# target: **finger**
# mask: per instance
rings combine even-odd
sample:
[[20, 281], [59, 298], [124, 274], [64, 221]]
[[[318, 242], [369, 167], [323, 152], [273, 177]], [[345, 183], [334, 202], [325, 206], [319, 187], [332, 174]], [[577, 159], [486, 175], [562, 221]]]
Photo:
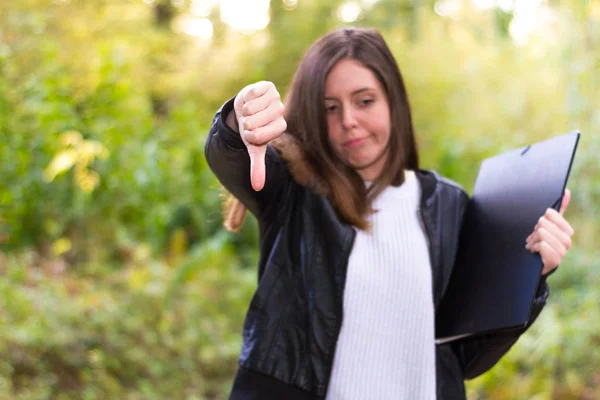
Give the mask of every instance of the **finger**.
[[263, 189], [265, 183], [266, 173], [265, 162], [266, 146], [258, 146], [248, 145], [247, 147], [250, 158], [250, 178], [252, 187], [255, 191], [259, 191]]
[[573, 237], [574, 231], [571, 226], [565, 218], [560, 213], [555, 210], [550, 208], [546, 211], [545, 217], [554, 223], [557, 227], [568, 235]]
[[537, 241], [537, 237], [535, 234], [531, 234], [526, 241], [526, 245], [525, 247], [529, 250], [531, 250], [531, 245]]
[[532, 239], [534, 237], [535, 231], [533, 231], [526, 239], [526, 243], [529, 243]]
[[279, 93], [277, 91], [275, 87], [271, 82], [266, 82], [262, 81], [247, 86], [242, 89], [236, 97], [234, 101], [234, 108], [236, 115], [238, 119], [238, 125], [243, 126], [243, 109], [245, 104], [253, 100], [261, 97], [265, 94], [271, 89], [273, 90], [276, 95], [270, 96], [271, 98], [275, 97], [279, 97]]
[[244, 118], [244, 126], [245, 130], [252, 131], [258, 128], [265, 126], [283, 116], [284, 105], [280, 102], [275, 102], [267, 106], [267, 108], [251, 116]]
[[273, 83], [265, 81], [261, 81], [256, 83], [249, 86], [247, 91], [245, 92], [243, 97], [244, 103], [246, 103], [252, 100], [260, 97], [267, 93], [271, 89], [276, 89]]
[[553, 250], [550, 245], [543, 241], [540, 244], [540, 254], [542, 259], [543, 265], [542, 275], [546, 275], [556, 268], [560, 263], [562, 261], [562, 257]]
[[567, 208], [570, 202], [571, 198], [571, 193], [569, 189], [565, 189], [564, 195], [562, 201], [561, 206], [559, 211], [560, 215], [563, 215]]
[[239, 93], [234, 100], [234, 111], [240, 133], [244, 131], [242, 110], [245, 103], [244, 96], [245, 98], [246, 93], [250, 90], [252, 85], [250, 85], [243, 88]]
[[531, 242], [528, 246], [528, 249], [533, 253], [540, 253], [541, 249], [541, 245], [543, 242], [543, 240], [536, 238], [535, 240]]
[[266, 109], [273, 103], [280, 102], [280, 98], [278, 94], [270, 95], [267, 94], [254, 99], [250, 100], [243, 105], [241, 113], [241, 116], [248, 117], [258, 113]]
[[259, 145], [264, 145], [276, 138], [280, 136], [285, 131], [287, 127], [287, 123], [283, 118], [279, 118], [266, 126], [256, 129], [253, 131], [244, 131], [244, 139], [250, 144], [258, 146]]
[[571, 236], [552, 221], [545, 217], [540, 220], [537, 230], [543, 228], [549, 232], [563, 244], [567, 249], [571, 247], [572, 243]]
[[540, 243], [541, 240], [538, 235], [536, 230], [530, 236], [530, 237], [527, 243], [526, 241], [526, 246], [525, 246], [528, 250], [533, 251], [533, 246]]
[[533, 253], [539, 252], [539, 245], [540, 241], [539, 240], [535, 240], [530, 243], [526, 245], [526, 248]]
[[555, 251], [559, 254], [561, 259], [566, 255], [567, 249], [565, 245], [552, 233], [545, 229], [546, 228], [541, 227], [538, 231], [538, 236], [541, 242], [545, 242]]

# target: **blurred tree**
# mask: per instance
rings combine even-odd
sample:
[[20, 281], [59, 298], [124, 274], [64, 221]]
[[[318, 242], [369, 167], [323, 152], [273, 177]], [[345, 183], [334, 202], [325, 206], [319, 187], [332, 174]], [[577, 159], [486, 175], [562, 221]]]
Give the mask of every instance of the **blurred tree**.
[[[600, 398], [597, 352], [588, 351], [600, 345], [599, 330], [600, 274], [597, 269], [600, 204], [600, 140], [595, 133], [600, 130], [600, 9], [595, 1], [547, 0], [528, 23], [516, 1], [508, 12], [496, 7], [482, 10], [465, 0], [452, 16], [438, 15], [441, 0], [357, 1], [362, 8], [355, 22], [341, 22], [338, 12], [347, 1], [300, 0], [296, 3], [271, 0], [269, 27], [254, 33], [236, 31], [221, 20], [219, 4], [214, 2], [208, 16], [191, 15], [192, 1], [104, 0], [100, 1], [30, 0], [0, 3], [0, 247], [5, 253], [0, 261], [0, 355], [0, 398], [180, 398], [223, 399], [235, 367], [243, 316], [255, 285], [258, 236], [256, 221], [251, 217], [238, 235], [222, 232], [220, 211], [221, 191], [202, 154], [205, 136], [217, 108], [247, 84], [260, 79], [274, 80], [283, 95], [304, 52], [315, 39], [334, 27], [349, 25], [374, 26], [383, 33], [398, 61], [408, 87], [424, 167], [436, 169], [471, 189], [482, 157], [556, 134], [580, 128], [583, 136], [572, 174], [573, 203], [568, 215], [577, 232], [575, 247], [551, 280], [551, 302], [538, 323], [495, 369], [469, 384], [470, 399]], [[81, 143], [99, 143], [109, 154], [107, 159], [81, 148], [76, 158], [65, 157], [64, 133], [80, 132]], [[81, 168], [82, 164], [95, 185], [81, 185]]]
[[172, 1], [170, 0], [156, 0], [153, 6], [154, 8], [154, 12], [155, 22], [158, 27], [165, 29], [171, 29], [171, 25], [174, 18], [176, 14], [176, 11]]

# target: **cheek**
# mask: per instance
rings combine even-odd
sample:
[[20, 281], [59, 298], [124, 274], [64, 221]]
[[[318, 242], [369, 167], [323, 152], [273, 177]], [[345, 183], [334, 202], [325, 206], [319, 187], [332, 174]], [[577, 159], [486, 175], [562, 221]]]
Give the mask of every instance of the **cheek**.
[[341, 129], [340, 124], [333, 118], [328, 118], [328, 139], [331, 146], [337, 150], [340, 146], [342, 140]]
[[378, 117], [371, 118], [369, 122], [365, 127], [374, 137], [378, 142], [387, 142], [390, 136], [390, 124], [386, 121], [384, 116], [376, 116]]
[[385, 112], [381, 112], [378, 116], [371, 120], [375, 122], [372, 126], [373, 132], [376, 132], [379, 139], [386, 142], [390, 139], [391, 131], [390, 118], [389, 113]]
[[391, 129], [389, 124], [386, 124], [381, 126], [381, 131], [380, 129], [382, 139], [387, 143], [389, 141], [391, 134]]

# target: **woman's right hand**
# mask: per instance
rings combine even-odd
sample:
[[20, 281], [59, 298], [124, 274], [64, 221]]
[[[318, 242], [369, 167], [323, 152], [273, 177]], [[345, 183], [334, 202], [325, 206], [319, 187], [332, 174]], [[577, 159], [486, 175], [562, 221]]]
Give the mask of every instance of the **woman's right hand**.
[[242, 139], [247, 148], [250, 157], [251, 165], [250, 177], [252, 186], [255, 191], [260, 191], [264, 187], [266, 174], [265, 167], [265, 157], [267, 145], [270, 141], [282, 135], [288, 127], [283, 116], [284, 108], [280, 95], [275, 86], [272, 82], [261, 81], [247, 86], [241, 90], [234, 100], [234, 113], [230, 113], [227, 117], [227, 124], [232, 128], [239, 131]]

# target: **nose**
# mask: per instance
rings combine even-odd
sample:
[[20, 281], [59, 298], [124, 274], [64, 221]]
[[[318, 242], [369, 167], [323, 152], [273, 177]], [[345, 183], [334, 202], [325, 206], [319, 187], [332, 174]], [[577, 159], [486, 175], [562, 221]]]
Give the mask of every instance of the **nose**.
[[350, 130], [356, 127], [357, 126], [357, 122], [356, 117], [354, 111], [351, 106], [347, 106], [343, 107], [343, 112], [341, 117], [342, 119], [342, 125], [345, 130]]

